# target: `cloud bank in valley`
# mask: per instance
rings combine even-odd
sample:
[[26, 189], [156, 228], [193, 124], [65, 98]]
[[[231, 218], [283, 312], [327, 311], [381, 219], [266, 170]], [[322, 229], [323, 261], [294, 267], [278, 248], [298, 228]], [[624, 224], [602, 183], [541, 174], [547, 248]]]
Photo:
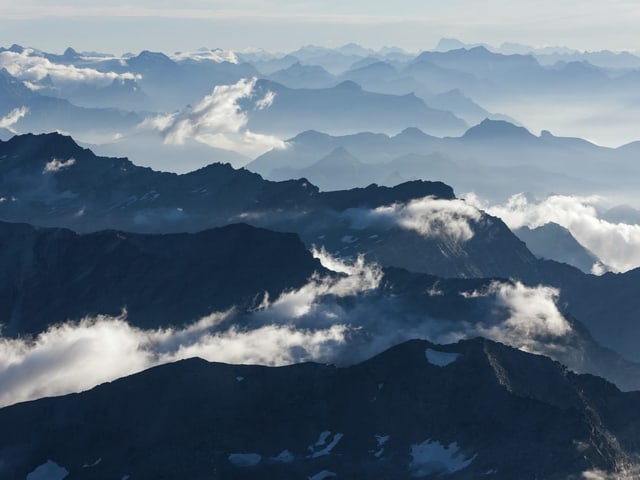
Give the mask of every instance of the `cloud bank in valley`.
[[337, 272], [329, 276], [313, 276], [303, 288], [283, 293], [273, 301], [267, 298], [252, 312], [229, 311], [214, 313], [185, 328], [142, 330], [127, 324], [126, 312], [117, 317], [100, 316], [53, 326], [34, 338], [15, 339], [0, 337], [0, 406], [26, 400], [84, 390], [98, 384], [137, 372], [155, 365], [195, 356], [211, 361], [246, 364], [283, 365], [305, 361], [329, 362], [347, 364], [363, 360], [405, 340], [419, 338], [445, 343], [482, 335], [536, 353], [554, 354], [563, 349], [563, 339], [573, 331], [555, 305], [558, 291], [545, 287], [528, 288], [518, 283], [495, 283], [483, 291], [468, 292], [464, 295], [485, 303], [485, 314], [464, 322], [432, 318], [400, 297], [389, 297], [378, 292], [384, 275], [378, 266], [365, 263], [362, 257], [351, 263], [332, 257], [323, 251], [314, 251], [322, 263]]
[[131, 73], [102, 72], [91, 68], [82, 68], [71, 65], [54, 63], [45, 57], [41, 56], [31, 49], [26, 49], [20, 53], [9, 51], [0, 52], [0, 68], [4, 68], [13, 76], [20, 80], [24, 81], [26, 85], [33, 89], [38, 89], [37, 83], [49, 77], [55, 86], [61, 88], [72, 88], [82, 85], [90, 85], [96, 87], [106, 87], [110, 85], [116, 80], [136, 80], [142, 77]]
[[166, 144], [182, 144], [191, 139], [210, 146], [235, 151], [253, 157], [275, 148], [286, 148], [286, 143], [276, 137], [252, 132], [247, 128], [248, 112], [239, 104], [243, 100], [250, 100], [254, 109], [261, 110], [267, 108], [275, 101], [274, 92], [267, 92], [263, 98], [255, 98], [255, 88], [257, 79], [243, 79], [232, 85], [216, 85], [211, 94], [206, 96], [193, 107], [188, 106], [177, 112], [149, 117], [142, 122], [141, 127], [158, 131], [163, 137]]
[[473, 195], [467, 196], [467, 200], [493, 215], [501, 218], [510, 228], [515, 229], [525, 226], [535, 228], [550, 222], [556, 223], [568, 229], [578, 242], [596, 255], [602, 262], [618, 272], [623, 272], [640, 266], [640, 225], [632, 225], [624, 223], [612, 223], [600, 218], [597, 207], [603, 200], [598, 197], [587, 197], [560, 195], [552, 195], [541, 201], [531, 202], [522, 193], [511, 197], [504, 205], [489, 205]]

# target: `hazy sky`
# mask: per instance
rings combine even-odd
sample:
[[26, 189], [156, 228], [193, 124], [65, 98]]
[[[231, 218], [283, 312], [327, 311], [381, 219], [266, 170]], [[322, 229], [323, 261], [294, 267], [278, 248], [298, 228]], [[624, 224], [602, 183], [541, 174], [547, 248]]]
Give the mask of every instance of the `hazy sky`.
[[497, 45], [505, 41], [519, 42], [537, 46], [562, 45], [582, 49], [638, 50], [638, 28], [640, 21], [640, 0], [540, 0], [527, 2], [510, 0], [397, 0], [393, 1], [355, 0], [104, 0], [0, 0], [0, 46], [15, 43], [52, 51], [62, 51], [66, 46], [116, 52], [150, 49], [168, 51], [199, 48], [203, 46], [236, 49], [260, 47], [272, 50], [292, 50], [304, 44], [335, 46], [353, 42], [376, 48], [387, 45], [399, 46], [411, 50], [431, 49], [442, 36], [455, 37], [467, 42], [484, 42]]

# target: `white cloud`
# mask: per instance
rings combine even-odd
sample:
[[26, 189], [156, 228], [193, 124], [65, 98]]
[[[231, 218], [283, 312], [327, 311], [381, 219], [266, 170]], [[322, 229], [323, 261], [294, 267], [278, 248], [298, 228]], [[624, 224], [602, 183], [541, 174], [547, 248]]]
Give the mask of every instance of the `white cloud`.
[[451, 200], [426, 197], [421, 199], [412, 200], [406, 204], [399, 203], [388, 206], [383, 206], [372, 210], [356, 209], [347, 210], [344, 214], [351, 218], [354, 228], [362, 229], [374, 224], [387, 224], [391, 226], [398, 226], [405, 229], [415, 231], [421, 235], [427, 237], [448, 239], [457, 242], [469, 241], [474, 235], [471, 222], [481, 221], [482, 215], [478, 209], [462, 200], [457, 199]]
[[80, 68], [73, 65], [56, 64], [41, 56], [31, 49], [26, 49], [21, 53], [9, 51], [0, 52], [0, 68], [4, 68], [13, 76], [33, 87], [33, 82], [38, 82], [49, 76], [56, 87], [61, 88], [72, 88], [84, 84], [100, 87], [105, 87], [112, 84], [114, 80], [134, 80], [142, 77], [130, 73], [101, 72], [90, 68]]
[[264, 97], [256, 102], [256, 107], [260, 110], [270, 107], [273, 103], [275, 99], [276, 95], [275, 93], [271, 91], [267, 91]]
[[624, 466], [622, 471], [612, 472], [607, 472], [597, 469], [582, 472], [582, 480], [630, 480], [637, 479], [640, 472], [640, 466], [632, 464], [628, 464]]
[[169, 56], [174, 61], [179, 62], [189, 60], [198, 62], [207, 61], [212, 61], [218, 63], [227, 62], [235, 64], [239, 63], [238, 59], [235, 53], [231, 51], [227, 51], [220, 49], [204, 49], [193, 52], [177, 52]]
[[[492, 215], [500, 217], [510, 228], [515, 229], [524, 226], [535, 228], [550, 222], [556, 223], [568, 229], [578, 242], [597, 256], [602, 262], [617, 271], [623, 272], [640, 266], [640, 225], [633, 225], [622, 223], [611, 223], [598, 217], [596, 206], [603, 200], [598, 197], [587, 197], [556, 195], [550, 196], [539, 202], [530, 202], [522, 193], [511, 197], [506, 204], [492, 206], [485, 204], [472, 194], [467, 197], [468, 201], [477, 205]], [[593, 272], [600, 273], [597, 266]]]
[[43, 173], [54, 173], [68, 168], [74, 165], [77, 161], [73, 158], [69, 158], [68, 160], [62, 160], [54, 158], [45, 164], [45, 168], [43, 169]]
[[[492, 297], [495, 302], [495, 308], [505, 310], [507, 314], [505, 319], [493, 324], [480, 324], [474, 327], [483, 336], [531, 353], [549, 353], [553, 345], [554, 339], [559, 339], [571, 333], [573, 329], [557, 308], [558, 290], [547, 286], [528, 287], [519, 282], [512, 283], [494, 282], [486, 289], [482, 291], [474, 291], [463, 295], [470, 298]], [[504, 318], [495, 312], [498, 319]]]
[[22, 106], [14, 109], [8, 114], [4, 117], [0, 118], [0, 128], [4, 128], [9, 130], [14, 133], [16, 132], [12, 128], [15, 124], [29, 112], [29, 107]]
[[248, 115], [239, 102], [243, 100], [251, 100], [256, 109], [268, 108], [274, 101], [276, 95], [272, 92], [267, 92], [264, 97], [255, 100], [256, 79], [241, 79], [236, 84], [215, 86], [212, 93], [206, 96], [193, 107], [187, 107], [177, 112], [149, 117], [141, 124], [141, 128], [150, 128], [161, 133], [166, 143], [181, 144], [190, 139], [218, 148], [233, 150], [249, 156], [256, 156], [274, 148], [286, 148], [286, 143], [276, 137], [252, 132], [247, 129]]
[[323, 248], [322, 250], [313, 250], [314, 257], [319, 258], [324, 267], [343, 274], [337, 278], [315, 276], [304, 286], [297, 290], [285, 293], [272, 303], [268, 303], [268, 316], [281, 316], [285, 318], [299, 318], [312, 313], [316, 308], [324, 312], [324, 306], [318, 303], [318, 299], [325, 296], [346, 297], [373, 290], [378, 287], [383, 276], [382, 271], [377, 265], [371, 265], [365, 264], [364, 257], [359, 256], [354, 263], [349, 264], [329, 255]]

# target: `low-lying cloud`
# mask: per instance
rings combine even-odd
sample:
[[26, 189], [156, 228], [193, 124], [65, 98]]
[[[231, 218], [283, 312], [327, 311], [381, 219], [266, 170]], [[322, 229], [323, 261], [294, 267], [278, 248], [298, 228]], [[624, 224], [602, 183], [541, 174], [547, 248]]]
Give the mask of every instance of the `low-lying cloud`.
[[492, 215], [500, 217], [510, 228], [515, 229], [525, 226], [532, 228], [539, 227], [551, 222], [556, 223], [568, 229], [578, 242], [592, 252], [606, 265], [619, 272], [623, 272], [640, 266], [640, 226], [623, 223], [612, 223], [600, 218], [596, 207], [603, 200], [597, 197], [586, 197], [559, 195], [550, 196], [540, 202], [530, 202], [523, 193], [512, 196], [504, 205], [487, 205], [472, 195], [466, 198]]
[[361, 257], [352, 262], [344, 262], [321, 251], [313, 251], [323, 264], [336, 272], [327, 276], [313, 276], [303, 288], [285, 292], [272, 301], [267, 297], [254, 311], [244, 312], [233, 310], [212, 314], [187, 327], [143, 330], [128, 324], [125, 312], [117, 317], [100, 316], [53, 326], [34, 338], [13, 339], [0, 337], [0, 406], [26, 400], [78, 391], [164, 363], [195, 356], [208, 360], [242, 364], [284, 365], [305, 361], [331, 362], [344, 365], [364, 360], [398, 343], [415, 338], [422, 338], [441, 343], [449, 343], [464, 338], [483, 336], [532, 352], [553, 355], [564, 352], [563, 338], [573, 333], [571, 327], [556, 308], [557, 290], [545, 287], [530, 288], [519, 283], [497, 282], [483, 290], [464, 293], [468, 300], [482, 304], [478, 314], [463, 321], [430, 316], [408, 298], [381, 293], [383, 273], [377, 265], [366, 264]]
[[140, 76], [129, 72], [124, 73], [108, 72], [103, 72], [90, 68], [83, 68], [70, 65], [54, 63], [45, 57], [40, 55], [32, 49], [26, 49], [20, 53], [11, 51], [0, 52], [0, 69], [5, 68], [11, 75], [24, 82], [32, 88], [37, 89], [38, 83], [48, 77], [57, 88], [72, 88], [82, 85], [90, 85], [96, 87], [105, 87], [110, 85], [116, 80], [136, 80], [141, 78]]
[[169, 56], [171, 59], [177, 62], [186, 61], [192, 61], [196, 62], [211, 61], [218, 63], [227, 62], [235, 64], [239, 63], [237, 55], [232, 51], [228, 51], [220, 49], [200, 49], [194, 52], [177, 52]]
[[243, 79], [232, 85], [216, 85], [211, 94], [206, 96], [193, 107], [187, 107], [177, 112], [149, 117], [141, 124], [141, 128], [148, 128], [160, 132], [167, 144], [182, 144], [191, 139], [210, 146], [234, 151], [253, 157], [275, 148], [285, 148], [286, 144], [277, 137], [256, 133], [247, 129], [248, 113], [239, 103], [243, 100], [251, 100], [255, 109], [261, 110], [269, 107], [275, 99], [274, 92], [268, 92], [261, 98], [255, 98], [255, 88], [257, 79]]
[[[489, 325], [482, 323], [474, 327], [480, 335], [512, 346], [531, 353], [544, 353], [549, 354], [554, 340], [563, 337], [572, 332], [572, 327], [558, 309], [557, 304], [559, 293], [557, 289], [542, 285], [531, 287], [526, 286], [520, 282], [499, 282], [495, 281], [485, 290], [462, 293], [466, 298], [493, 298], [495, 310], [494, 314], [496, 318], [507, 318], [498, 323]], [[498, 310], [504, 310], [506, 315], [499, 314]]]
[[450, 200], [431, 197], [418, 198], [405, 204], [399, 203], [370, 210], [360, 209], [350, 209], [345, 213], [352, 221], [354, 228], [361, 229], [380, 224], [399, 227], [408, 230], [412, 230], [425, 237], [446, 239], [461, 242], [470, 240], [475, 235], [471, 223], [481, 221], [482, 215], [478, 209], [462, 200], [458, 199]]
[[53, 159], [46, 163], [42, 173], [53, 173], [69, 168], [74, 165], [76, 161], [75, 158], [70, 158], [66, 160], [62, 160], [55, 158], [51, 158]]

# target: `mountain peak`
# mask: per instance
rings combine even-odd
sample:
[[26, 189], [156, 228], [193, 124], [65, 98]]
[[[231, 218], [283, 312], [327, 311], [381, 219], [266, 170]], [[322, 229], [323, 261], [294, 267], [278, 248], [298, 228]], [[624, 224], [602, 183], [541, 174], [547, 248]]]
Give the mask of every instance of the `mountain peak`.
[[301, 143], [313, 142], [324, 141], [329, 141], [332, 137], [328, 134], [314, 130], [307, 130], [298, 134], [294, 137], [288, 140], [288, 142]]
[[362, 87], [355, 82], [350, 80], [346, 80], [338, 84], [335, 88], [338, 89], [350, 91], [362, 91]]
[[77, 150], [84, 150], [74, 140], [71, 136], [65, 135], [58, 132], [51, 132], [49, 133], [36, 134], [30, 133], [15, 136], [7, 142], [13, 146], [23, 145], [33, 149], [42, 146], [51, 146], [52, 149]]
[[63, 56], [63, 57], [68, 58], [74, 58], [78, 56], [78, 52], [74, 49], [71, 47], [69, 47], [64, 51]]
[[504, 139], [527, 140], [537, 138], [525, 128], [517, 126], [506, 121], [500, 120], [492, 120], [487, 118], [477, 125], [470, 128], [461, 138], [473, 140], [490, 140], [498, 138]]
[[12, 44], [9, 48], [8, 51], [12, 51], [11, 52], [20, 54], [24, 52], [25, 48], [20, 45], [16, 44]]
[[465, 44], [459, 40], [454, 38], [441, 38], [435, 48], [436, 51], [447, 51], [459, 49], [464, 48]]
[[362, 163], [343, 146], [338, 146], [327, 155], [321, 159], [315, 164], [316, 166], [320, 165], [325, 168], [333, 165], [342, 167], [349, 166], [362, 167]]
[[423, 139], [430, 138], [430, 136], [418, 128], [416, 127], [408, 127], [403, 130], [398, 134], [394, 137], [401, 139]]

